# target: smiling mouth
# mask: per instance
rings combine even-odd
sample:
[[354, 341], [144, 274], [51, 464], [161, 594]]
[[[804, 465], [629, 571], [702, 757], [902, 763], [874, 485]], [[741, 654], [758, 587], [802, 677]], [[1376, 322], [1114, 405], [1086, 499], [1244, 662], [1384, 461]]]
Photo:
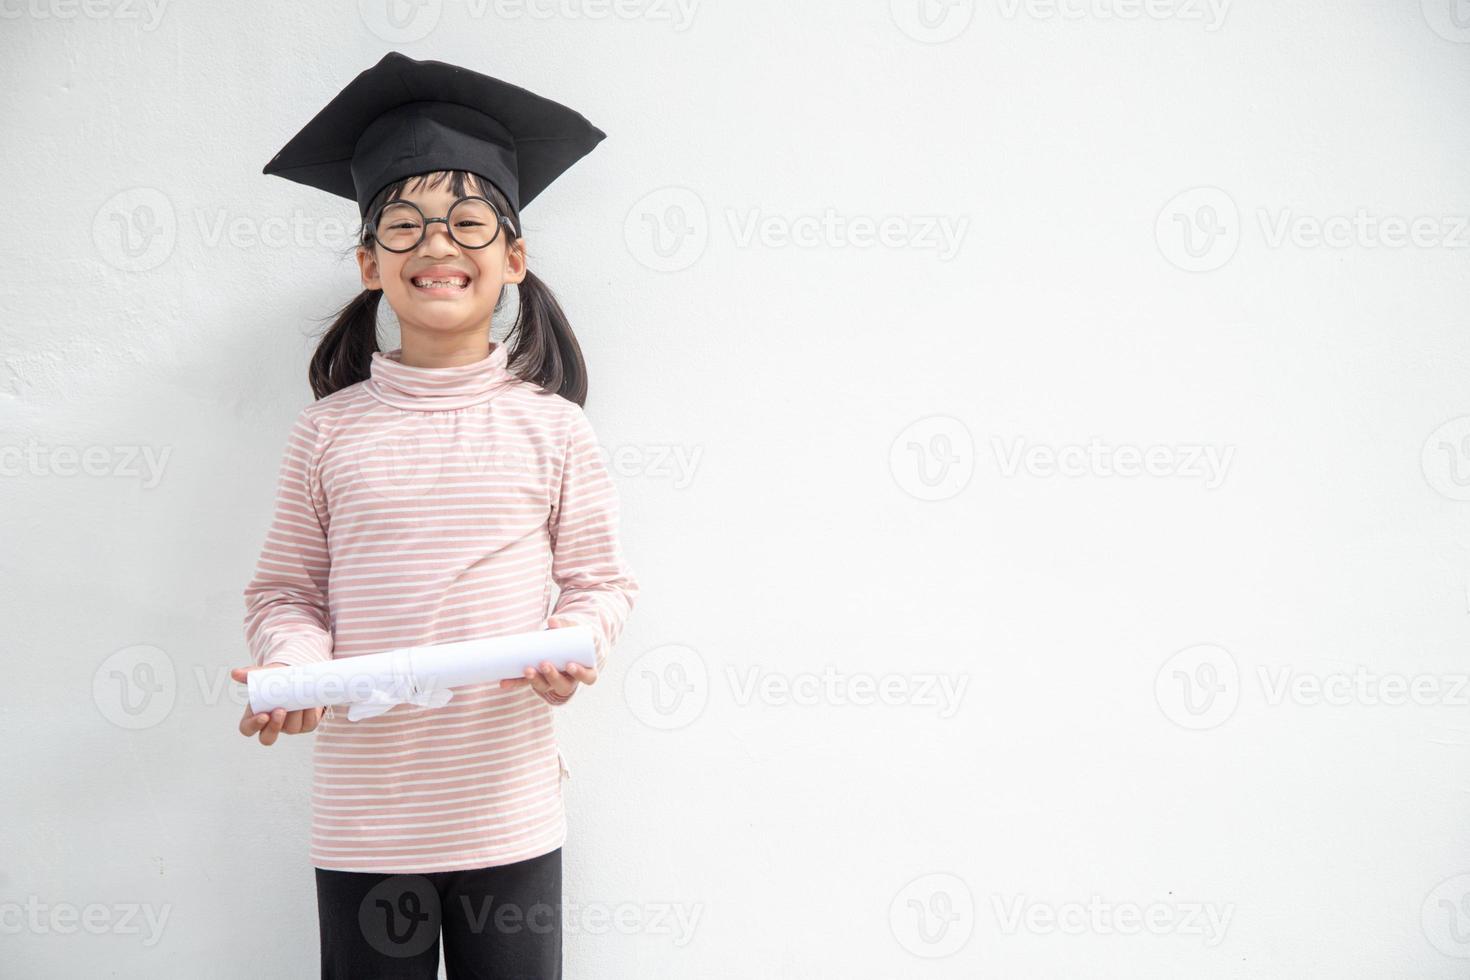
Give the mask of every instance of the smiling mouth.
[[420, 290], [435, 292], [461, 292], [467, 289], [469, 281], [467, 277], [413, 277], [410, 282]]

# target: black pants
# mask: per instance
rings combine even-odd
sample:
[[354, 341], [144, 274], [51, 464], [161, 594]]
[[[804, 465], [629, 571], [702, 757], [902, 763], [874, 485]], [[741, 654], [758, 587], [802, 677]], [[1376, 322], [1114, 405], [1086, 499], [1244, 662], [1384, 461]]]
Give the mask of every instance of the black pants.
[[437, 980], [441, 929], [448, 980], [560, 980], [562, 955], [561, 848], [544, 855], [516, 863], [481, 869], [410, 874], [387, 874], [315, 869], [320, 926], [321, 980]]

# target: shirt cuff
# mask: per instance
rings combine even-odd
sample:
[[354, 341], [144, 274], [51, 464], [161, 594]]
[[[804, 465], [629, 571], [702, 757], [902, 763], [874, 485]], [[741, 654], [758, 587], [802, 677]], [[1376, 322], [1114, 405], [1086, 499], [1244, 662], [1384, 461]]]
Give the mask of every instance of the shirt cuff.
[[331, 639], [327, 637], [309, 637], [293, 636], [262, 654], [259, 661], [262, 665], [274, 663], [290, 666], [296, 666], [334, 659]]

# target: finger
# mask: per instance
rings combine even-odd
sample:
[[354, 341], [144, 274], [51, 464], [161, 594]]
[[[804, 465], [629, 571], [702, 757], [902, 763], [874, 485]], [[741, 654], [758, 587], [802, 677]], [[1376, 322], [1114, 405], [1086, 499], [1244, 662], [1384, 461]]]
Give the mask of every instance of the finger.
[[520, 678], [511, 678], [503, 679], [498, 683], [502, 690], [525, 686], [529, 681], [526, 677]]
[[296, 731], [287, 733], [297, 735], [309, 733], [315, 726], [315, 718], [321, 709], [317, 708], [307, 708], [294, 713], [299, 715], [297, 722]]
[[540, 693], [544, 693], [548, 688], [547, 682], [542, 676], [536, 668], [529, 666], [524, 669], [524, 675], [526, 680], [534, 690]]
[[567, 669], [567, 673], [577, 681], [583, 684], [594, 684], [599, 674], [595, 668], [590, 668], [578, 663], [571, 663]]
[[253, 737], [261, 731], [270, 719], [266, 713], [257, 713], [252, 715], [247, 707], [241, 721], [239, 728], [242, 734], [248, 737]]
[[260, 734], [260, 740], [263, 745], [273, 745], [277, 738], [286, 719], [287, 712], [282, 708], [278, 708], [271, 712], [270, 720]]
[[282, 733], [294, 735], [300, 734], [303, 722], [303, 716], [304, 712], [300, 710], [289, 711], [282, 727]]
[[280, 667], [286, 665], [273, 662], [264, 665], [252, 664], [234, 668], [231, 669], [230, 674], [231, 678], [241, 682], [245, 682], [247, 674], [253, 671]]
[[541, 676], [547, 690], [559, 696], [565, 696], [570, 689], [570, 681], [565, 675], [548, 661], [543, 661], [541, 665]]
[[547, 684], [558, 697], [565, 697], [570, 695], [577, 685], [578, 681], [565, 672], [553, 669]]

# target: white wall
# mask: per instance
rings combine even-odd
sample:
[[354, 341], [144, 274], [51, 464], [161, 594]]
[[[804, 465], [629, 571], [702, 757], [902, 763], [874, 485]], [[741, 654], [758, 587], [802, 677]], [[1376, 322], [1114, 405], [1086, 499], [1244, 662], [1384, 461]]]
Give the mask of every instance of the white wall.
[[[619, 463], [627, 551], [645, 590], [605, 679], [559, 716], [570, 763], [567, 976], [604, 978], [1462, 977], [1470, 954], [1470, 691], [1464, 686], [1470, 575], [1470, 332], [1465, 321], [1470, 202], [1470, 25], [1456, 29], [1450, 0], [1329, 3], [1071, 0], [1063, 16], [1041, 0], [820, 2], [424, 3], [395, 20], [373, 5], [13, 2], [0, 5], [5, 185], [0, 373], [5, 660], [21, 688], [0, 705], [0, 973], [10, 977], [313, 977], [317, 909], [306, 853], [310, 736], [263, 747], [240, 737], [228, 668], [245, 663], [241, 593], [262, 540], [283, 440], [300, 406], [317, 319], [356, 291], [356, 265], [339, 255], [353, 207], [259, 170], [340, 86], [391, 48], [500, 75], [578, 107], [610, 137], [525, 215], [533, 264], [562, 295], [593, 371], [589, 416]], [[1130, 448], [1155, 451], [1151, 474], [1116, 475]], [[883, 687], [894, 703], [852, 704], [853, 683]], [[888, 222], [882, 243], [864, 242], [852, 222]], [[1082, 465], [1068, 476], [1046, 468], [1047, 452]], [[585, 908], [624, 917], [599, 935]], [[90, 475], [53, 452], [91, 452]]]

